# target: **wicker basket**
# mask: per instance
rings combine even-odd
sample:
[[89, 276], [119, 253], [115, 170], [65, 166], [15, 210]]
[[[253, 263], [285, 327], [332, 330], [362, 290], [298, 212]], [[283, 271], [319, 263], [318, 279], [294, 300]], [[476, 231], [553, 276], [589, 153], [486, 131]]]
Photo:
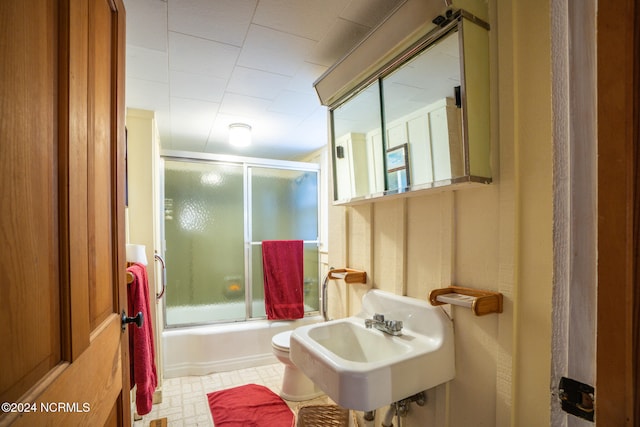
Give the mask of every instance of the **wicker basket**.
[[336, 405], [309, 405], [299, 409], [298, 414], [297, 427], [349, 427], [349, 411]]

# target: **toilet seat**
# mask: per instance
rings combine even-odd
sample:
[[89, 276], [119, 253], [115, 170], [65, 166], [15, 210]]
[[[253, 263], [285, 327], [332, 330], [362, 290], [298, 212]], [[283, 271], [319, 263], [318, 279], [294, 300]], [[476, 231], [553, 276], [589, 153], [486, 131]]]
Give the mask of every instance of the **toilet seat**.
[[292, 331], [286, 331], [277, 334], [273, 336], [272, 341], [272, 346], [279, 351], [288, 352], [290, 351], [290, 340]]

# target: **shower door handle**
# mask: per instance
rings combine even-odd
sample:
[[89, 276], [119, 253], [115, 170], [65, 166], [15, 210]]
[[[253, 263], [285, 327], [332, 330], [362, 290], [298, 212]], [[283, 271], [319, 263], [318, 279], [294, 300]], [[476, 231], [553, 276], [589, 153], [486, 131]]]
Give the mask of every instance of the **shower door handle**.
[[156, 252], [154, 255], [154, 259], [160, 261], [162, 268], [162, 286], [161, 291], [160, 293], [156, 293], [156, 299], [160, 299], [164, 295], [166, 287], [166, 267], [164, 259]]

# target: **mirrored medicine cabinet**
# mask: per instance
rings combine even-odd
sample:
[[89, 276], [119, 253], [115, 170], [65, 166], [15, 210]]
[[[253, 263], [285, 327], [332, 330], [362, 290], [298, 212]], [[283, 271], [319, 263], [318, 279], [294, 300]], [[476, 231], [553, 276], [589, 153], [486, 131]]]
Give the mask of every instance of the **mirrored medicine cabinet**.
[[491, 182], [490, 155], [489, 78], [489, 41], [488, 24], [460, 10], [448, 14], [449, 19], [425, 35], [376, 71], [347, 94], [330, 106], [331, 134], [334, 181], [334, 204], [351, 204], [394, 195], [445, 187]]

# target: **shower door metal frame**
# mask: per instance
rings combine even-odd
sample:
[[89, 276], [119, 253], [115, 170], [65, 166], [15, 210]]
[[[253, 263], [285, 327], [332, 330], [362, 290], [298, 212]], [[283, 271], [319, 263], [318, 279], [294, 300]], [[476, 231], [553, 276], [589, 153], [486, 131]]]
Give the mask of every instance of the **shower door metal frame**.
[[[244, 254], [245, 320], [228, 320], [168, 325], [166, 314], [166, 298], [163, 298], [162, 308], [164, 321], [164, 328], [168, 329], [222, 323], [232, 323], [240, 321], [265, 320], [266, 316], [258, 317], [253, 317], [252, 266], [252, 247], [262, 243], [250, 241], [252, 236], [251, 229], [251, 176], [249, 171], [252, 167], [312, 172], [317, 174], [317, 219], [316, 240], [305, 240], [303, 244], [316, 244], [319, 251], [320, 245], [320, 230], [321, 206], [320, 187], [322, 172], [319, 164], [293, 161], [247, 157], [231, 155], [213, 154], [171, 150], [161, 150], [160, 156], [162, 168], [159, 172], [161, 183], [160, 187], [162, 206], [159, 210], [160, 216], [162, 247], [162, 256], [165, 257], [166, 245], [164, 215], [165, 186], [164, 181], [165, 177], [164, 170], [165, 160], [219, 164], [231, 164], [243, 167], [243, 184], [244, 216], [243, 220], [244, 228], [243, 232], [244, 238]], [[318, 287], [320, 275], [320, 256], [318, 256]], [[317, 314], [318, 310], [310, 312], [305, 312], [305, 316]], [[170, 289], [171, 283], [165, 285]]]

